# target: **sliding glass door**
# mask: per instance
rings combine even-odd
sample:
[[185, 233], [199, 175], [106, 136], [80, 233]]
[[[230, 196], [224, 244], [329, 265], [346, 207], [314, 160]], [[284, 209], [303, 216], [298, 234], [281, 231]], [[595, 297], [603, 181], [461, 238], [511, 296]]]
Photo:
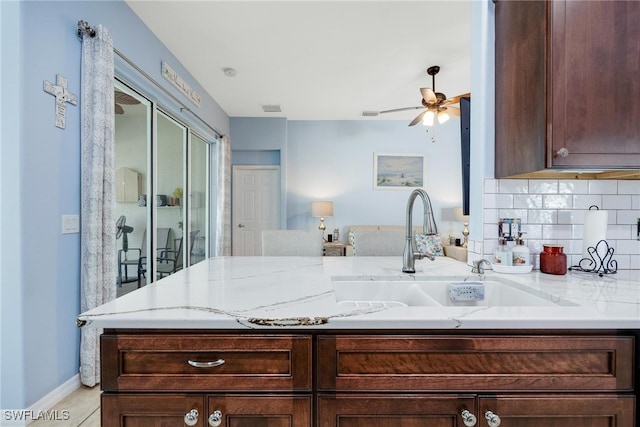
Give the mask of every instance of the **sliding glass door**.
[[120, 82], [116, 81], [116, 161], [117, 203], [116, 212], [119, 219], [117, 224], [118, 250], [116, 255], [119, 271], [117, 280], [120, 285], [134, 281], [139, 287], [174, 273], [185, 266], [192, 265], [206, 258], [209, 254], [210, 202], [210, 142], [158, 107], [151, 101]]

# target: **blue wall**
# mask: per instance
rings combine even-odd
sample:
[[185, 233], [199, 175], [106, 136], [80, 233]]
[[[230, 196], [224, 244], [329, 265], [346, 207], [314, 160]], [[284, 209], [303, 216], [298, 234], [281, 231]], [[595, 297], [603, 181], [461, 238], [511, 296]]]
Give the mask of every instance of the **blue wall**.
[[[282, 153], [281, 166], [283, 177], [285, 205], [282, 222], [287, 229], [309, 229], [316, 226], [315, 219], [310, 216], [310, 203], [315, 200], [332, 200], [334, 204], [334, 216], [326, 219], [327, 229], [357, 224], [376, 224], [403, 225], [405, 216], [406, 203], [410, 190], [373, 190], [373, 153], [418, 153], [426, 155], [427, 163], [426, 187], [432, 201], [439, 230], [444, 235], [461, 232], [463, 226], [453, 220], [453, 208], [461, 206], [460, 121], [455, 119], [433, 128], [427, 133], [423, 126], [407, 127], [407, 121], [288, 121], [284, 119], [244, 118], [231, 118], [232, 149], [235, 157], [250, 147], [265, 150], [279, 149]], [[417, 214], [422, 207], [416, 207]]]
[[[463, 230], [451, 222], [453, 208], [461, 206], [460, 120], [451, 120], [443, 125], [437, 125], [428, 131], [421, 125], [408, 128], [406, 121], [290, 121], [288, 125], [287, 158], [287, 229], [307, 229], [315, 227], [316, 219], [310, 216], [310, 206], [312, 200], [332, 200], [334, 204], [334, 216], [326, 219], [327, 229], [341, 228], [351, 224], [374, 224], [403, 225], [405, 221], [406, 204], [410, 190], [373, 190], [373, 167], [374, 153], [417, 153], [426, 155], [426, 179], [424, 187], [430, 196], [439, 230], [443, 235]], [[416, 215], [423, 209], [416, 206]]]
[[21, 255], [22, 249], [20, 192], [20, 159], [21, 123], [22, 111], [19, 101], [22, 76], [20, 67], [22, 38], [20, 29], [21, 11], [20, 2], [0, 2], [0, 78], [0, 225], [0, 394], [0, 408], [8, 408], [23, 400], [12, 399], [8, 396], [16, 396], [20, 399], [24, 397], [24, 356], [22, 313], [23, 304]]
[[[202, 97], [202, 107], [190, 107], [201, 117], [209, 117], [210, 124], [224, 133], [229, 133], [229, 117], [122, 1], [36, 1], [4, 2], [0, 3], [2, 26], [2, 196], [2, 249], [1, 328], [0, 408], [27, 408], [78, 373], [79, 332], [75, 325], [80, 299], [80, 234], [61, 234], [61, 215], [80, 213], [80, 106], [67, 106], [66, 130], [54, 127], [54, 98], [43, 91], [43, 80], [55, 81], [56, 74], [67, 76], [70, 91], [80, 96], [81, 43], [76, 36], [77, 21], [82, 19], [94, 26], [102, 24], [111, 31], [115, 47], [184, 102], [190, 102], [161, 78], [161, 61], [167, 61]], [[167, 98], [120, 63], [116, 68], [162, 102]], [[179, 115], [179, 108], [167, 101], [167, 109]], [[194, 119], [187, 115], [182, 118], [191, 123]]]

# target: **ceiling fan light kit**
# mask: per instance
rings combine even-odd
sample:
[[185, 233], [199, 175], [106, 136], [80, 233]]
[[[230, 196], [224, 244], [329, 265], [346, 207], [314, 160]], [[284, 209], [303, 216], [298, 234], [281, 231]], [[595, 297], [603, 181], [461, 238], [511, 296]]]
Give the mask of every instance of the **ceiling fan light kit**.
[[431, 110], [429, 110], [425, 113], [423, 121], [423, 125], [428, 126], [433, 126], [434, 124], [435, 113]]

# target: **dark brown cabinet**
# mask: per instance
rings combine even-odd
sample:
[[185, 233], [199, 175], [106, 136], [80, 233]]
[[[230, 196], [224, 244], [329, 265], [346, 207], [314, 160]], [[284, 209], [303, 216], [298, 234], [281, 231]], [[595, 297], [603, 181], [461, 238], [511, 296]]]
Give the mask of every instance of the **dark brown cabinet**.
[[113, 427], [147, 427], [184, 426], [187, 414], [196, 417], [195, 427], [203, 427], [207, 424], [203, 416], [205, 412], [203, 395], [173, 394], [133, 394], [125, 393], [113, 394], [103, 393], [101, 397], [101, 425]]
[[106, 333], [101, 336], [102, 413], [102, 426], [135, 427], [181, 426], [270, 427], [310, 427], [312, 422], [312, 340], [310, 335], [263, 335], [184, 333]]
[[634, 396], [580, 395], [550, 394], [538, 395], [497, 395], [493, 396], [459, 395], [447, 395], [367, 394], [350, 394], [320, 395], [318, 399], [318, 427], [357, 427], [361, 426], [376, 427], [401, 426], [414, 427], [453, 427], [466, 425], [516, 427], [589, 427], [634, 426]]
[[476, 400], [474, 396], [454, 395], [380, 395], [360, 393], [362, 394], [334, 394], [320, 395], [318, 399], [318, 427], [358, 427], [362, 426], [373, 427], [454, 427], [463, 425], [463, 415], [475, 417], [476, 407]]
[[[320, 427], [373, 425], [428, 426], [458, 426], [467, 425], [515, 427], [542, 426], [634, 426], [635, 398], [633, 394], [634, 337], [601, 336], [471, 335], [427, 335], [326, 335], [317, 337], [318, 360], [324, 361], [318, 368], [318, 418]], [[471, 415], [475, 418], [477, 424], [464, 420]], [[384, 420], [394, 420], [387, 425]]]
[[513, 176], [549, 176], [549, 172], [564, 170], [616, 170], [619, 177], [640, 176], [640, 117], [640, 42], [640, 1], [573, 1], [557, 0], [509, 1], [495, 0], [495, 110], [496, 119], [495, 176], [499, 178]]
[[636, 343], [634, 333], [494, 333], [483, 331], [428, 333], [368, 331], [358, 334], [341, 331], [310, 331], [294, 335], [251, 332], [218, 334], [193, 331], [125, 331], [107, 330], [101, 338], [102, 396], [102, 425], [122, 427], [164, 426], [287, 427], [385, 427], [389, 426], [420, 427], [503, 426], [635, 427], [637, 390], [634, 374]]
[[258, 394], [241, 395], [237, 394], [219, 395], [150, 393], [146, 394], [124, 393], [112, 394], [104, 393], [101, 398], [102, 425], [116, 427], [152, 427], [195, 426], [199, 427], [210, 426], [247, 427], [311, 427], [311, 396], [262, 395]]
[[490, 416], [498, 416], [502, 427], [567, 427], [585, 427], [634, 426], [634, 409], [635, 403], [632, 396], [620, 395], [560, 395], [546, 394], [544, 395], [511, 395], [481, 396], [478, 400], [480, 425], [488, 426], [487, 412]]

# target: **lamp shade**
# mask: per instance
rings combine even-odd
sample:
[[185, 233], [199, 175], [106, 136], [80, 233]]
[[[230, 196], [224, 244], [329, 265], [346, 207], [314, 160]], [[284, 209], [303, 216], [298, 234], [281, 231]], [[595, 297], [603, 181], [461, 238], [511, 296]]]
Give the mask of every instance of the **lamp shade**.
[[311, 209], [312, 217], [324, 217], [333, 216], [333, 201], [316, 201], [311, 203]]
[[469, 217], [468, 215], [464, 215], [463, 212], [462, 207], [455, 207], [453, 213], [454, 211], [454, 220], [456, 221], [463, 222], [467, 222], [469, 221]]

